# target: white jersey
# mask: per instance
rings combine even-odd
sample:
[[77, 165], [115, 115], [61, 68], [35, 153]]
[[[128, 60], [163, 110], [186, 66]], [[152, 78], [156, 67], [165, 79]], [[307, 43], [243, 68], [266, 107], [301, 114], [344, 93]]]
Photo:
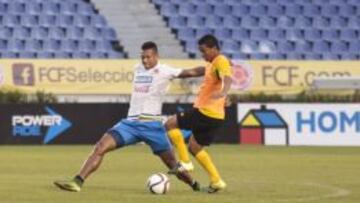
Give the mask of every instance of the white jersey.
[[147, 71], [144, 66], [141, 64], [135, 66], [133, 85], [133, 87], [128, 115], [128, 117], [137, 117], [141, 115], [146, 115], [153, 116], [161, 114], [163, 97], [167, 91], [171, 80], [179, 75], [182, 71], [181, 69], [173, 68], [163, 64], [158, 63], [155, 67]]

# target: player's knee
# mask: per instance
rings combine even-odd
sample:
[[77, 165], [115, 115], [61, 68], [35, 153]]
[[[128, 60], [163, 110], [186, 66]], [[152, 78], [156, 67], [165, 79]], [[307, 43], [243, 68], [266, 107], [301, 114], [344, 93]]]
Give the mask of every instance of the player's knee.
[[172, 116], [166, 121], [165, 126], [167, 131], [171, 130], [172, 129], [177, 128], [177, 123], [176, 116]]
[[94, 150], [94, 154], [99, 155], [101, 156], [105, 154], [107, 150], [106, 146], [103, 142], [99, 141], [95, 146]]

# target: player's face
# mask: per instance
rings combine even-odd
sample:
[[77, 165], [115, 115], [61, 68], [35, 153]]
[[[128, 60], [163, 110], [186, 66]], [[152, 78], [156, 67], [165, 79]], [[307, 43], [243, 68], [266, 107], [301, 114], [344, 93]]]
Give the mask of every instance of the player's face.
[[152, 49], [146, 49], [141, 53], [141, 57], [142, 63], [146, 69], [150, 69], [156, 66], [156, 65], [158, 61], [158, 54]]
[[199, 45], [199, 49], [201, 53], [204, 60], [210, 62], [217, 56], [218, 52], [217, 48], [215, 47], [211, 47], [213, 48], [208, 47], [205, 45]]

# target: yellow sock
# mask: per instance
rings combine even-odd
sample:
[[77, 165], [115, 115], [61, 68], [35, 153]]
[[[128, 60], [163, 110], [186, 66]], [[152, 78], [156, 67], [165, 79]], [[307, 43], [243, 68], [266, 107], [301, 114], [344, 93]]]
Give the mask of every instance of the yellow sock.
[[209, 154], [203, 149], [204, 150], [202, 150], [196, 154], [196, 158], [198, 161], [207, 172], [209, 174], [211, 182], [214, 183], [218, 182], [221, 179], [219, 174], [218, 171], [213, 163]]
[[168, 130], [168, 134], [173, 144], [177, 150], [177, 153], [178, 151], [180, 161], [187, 163], [190, 162], [190, 161], [186, 144], [185, 143], [182, 133], [180, 129], [176, 128], [177, 129], [173, 129], [169, 131]]

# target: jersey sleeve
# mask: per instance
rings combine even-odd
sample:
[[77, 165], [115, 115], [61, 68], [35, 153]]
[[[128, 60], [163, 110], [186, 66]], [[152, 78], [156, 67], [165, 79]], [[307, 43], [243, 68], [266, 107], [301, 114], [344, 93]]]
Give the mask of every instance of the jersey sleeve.
[[179, 76], [181, 74], [182, 70], [183, 69], [175, 68], [171, 67], [167, 65], [163, 65], [163, 66], [162, 70], [164, 74], [165, 74], [170, 78], [175, 78]]
[[217, 59], [214, 65], [217, 73], [222, 79], [224, 76], [228, 76], [231, 77], [232, 73], [231, 65], [229, 60], [224, 56], [220, 56], [218, 60]]

